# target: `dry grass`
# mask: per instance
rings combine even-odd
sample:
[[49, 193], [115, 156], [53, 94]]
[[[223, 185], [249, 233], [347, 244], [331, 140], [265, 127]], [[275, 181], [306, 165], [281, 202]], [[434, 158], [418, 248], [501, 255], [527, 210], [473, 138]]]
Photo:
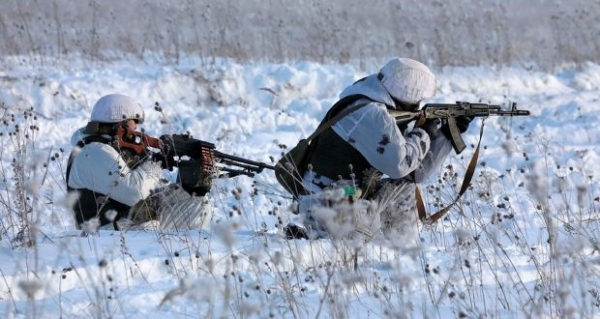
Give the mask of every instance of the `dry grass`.
[[432, 0], [399, 2], [391, 0], [381, 1], [374, 5], [357, 0], [326, 2], [271, 1], [267, 4], [256, 0], [222, 2], [177, 0], [166, 3], [159, 1], [104, 2], [93, 0], [75, 3], [65, 0], [55, 0], [24, 4], [20, 1], [6, 1], [0, 14], [0, 50], [8, 55], [24, 56], [41, 64], [81, 55], [91, 61], [120, 59], [126, 56], [157, 59], [179, 64], [186, 55], [202, 56], [209, 63], [214, 57], [231, 58], [241, 61], [268, 61], [279, 62], [303, 60], [344, 63], [375, 57], [382, 58], [399, 55], [418, 59], [434, 66], [495, 64], [500, 65], [520, 64], [525, 67], [548, 68], [565, 63], [598, 62], [597, 18], [600, 5], [579, 0], [564, 5], [559, 2], [535, 1], [478, 1], [466, 0], [451, 4]]
[[[481, 161], [469, 191], [445, 219], [430, 227], [419, 226], [417, 235], [403, 241], [393, 236], [376, 236], [367, 241], [360, 237], [335, 237], [319, 240], [284, 240], [279, 231], [290, 216], [286, 201], [269, 186], [241, 180], [231, 184], [216, 183], [213, 200], [221, 207], [209, 232], [191, 231], [163, 231], [103, 233], [85, 237], [47, 236], [39, 231], [39, 216], [59, 205], [41, 196], [48, 188], [64, 180], [48, 177], [64, 171], [63, 153], [40, 150], [36, 144], [40, 136], [36, 115], [30, 111], [2, 106], [1, 152], [3, 160], [0, 205], [7, 213], [1, 216], [0, 241], [20, 271], [0, 272], [0, 289], [7, 311], [31, 317], [43, 317], [49, 313], [69, 316], [98, 318], [125, 317], [134, 313], [150, 316], [166, 315], [218, 318], [225, 317], [352, 318], [369, 316], [386, 318], [455, 316], [461, 318], [481, 318], [594, 317], [600, 312], [597, 258], [598, 251], [599, 203], [596, 176], [577, 177], [585, 168], [565, 165], [544, 150], [556, 147], [529, 138], [508, 155], [523, 154], [516, 167], [499, 172]], [[467, 160], [455, 159], [441, 171], [438, 178], [422, 188], [431, 212], [454, 199]], [[41, 264], [40, 249], [51, 250], [57, 254], [53, 264]], [[145, 308], [134, 312], [138, 299], [145, 299]], [[15, 159], [5, 165], [8, 156]], [[344, 223], [338, 230], [347, 231]], [[268, 207], [268, 212], [256, 207]], [[530, 147], [542, 150], [536, 153]]]

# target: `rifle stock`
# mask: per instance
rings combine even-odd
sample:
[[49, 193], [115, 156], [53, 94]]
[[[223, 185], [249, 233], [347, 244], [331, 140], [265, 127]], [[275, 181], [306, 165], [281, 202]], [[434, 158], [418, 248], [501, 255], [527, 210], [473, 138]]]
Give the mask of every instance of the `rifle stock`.
[[447, 125], [449, 129], [453, 146], [457, 153], [462, 152], [466, 146], [462, 138], [455, 119], [460, 116], [475, 117], [504, 116], [526, 116], [530, 115], [530, 111], [517, 109], [516, 103], [511, 103], [511, 107], [507, 110], [503, 110], [500, 105], [493, 105], [489, 104], [464, 102], [459, 101], [453, 104], [434, 103], [430, 104], [425, 104], [421, 109], [416, 111], [388, 110], [389, 113], [395, 118], [397, 123], [405, 123], [413, 121], [423, 122], [427, 119], [440, 119], [443, 125]]

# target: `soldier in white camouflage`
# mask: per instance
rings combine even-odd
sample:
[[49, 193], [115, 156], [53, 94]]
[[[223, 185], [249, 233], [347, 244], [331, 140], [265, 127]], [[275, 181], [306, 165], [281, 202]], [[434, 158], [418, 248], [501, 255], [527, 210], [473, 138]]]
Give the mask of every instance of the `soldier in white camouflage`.
[[207, 227], [212, 218], [213, 210], [206, 196], [207, 188], [200, 194], [196, 188], [193, 193], [181, 185], [170, 183], [162, 177], [164, 167], [154, 153], [146, 152], [145, 147], [135, 140], [127, 140], [129, 135], [121, 132], [135, 132], [137, 128], [144, 120], [144, 111], [139, 103], [131, 97], [119, 94], [111, 94], [103, 97], [95, 103], [88, 124], [74, 133], [72, 139], [74, 147], [70, 157], [67, 169], [67, 184], [69, 192], [75, 196], [72, 208], [78, 226], [89, 232], [94, 232], [100, 227], [111, 229], [197, 229]]
[[[331, 216], [341, 216], [330, 212], [328, 202], [349, 197], [351, 201], [355, 201], [354, 207], [364, 210], [359, 217], [350, 218], [351, 222], [364, 224], [355, 226], [371, 233], [380, 230], [394, 230], [404, 234], [417, 224], [415, 193], [415, 183], [420, 183], [441, 166], [452, 149], [447, 128], [440, 126], [439, 120], [429, 120], [420, 127], [397, 125], [395, 118], [388, 113], [388, 109], [417, 110], [421, 101], [433, 97], [436, 92], [436, 78], [426, 65], [408, 58], [395, 58], [388, 62], [379, 72], [361, 79], [344, 89], [340, 95], [340, 100], [345, 99], [350, 103], [337, 110], [329, 110], [328, 118], [340, 111], [360, 104], [364, 106], [345, 116], [313, 140], [309, 167], [303, 173], [303, 185], [312, 194], [298, 196], [298, 212], [303, 217], [304, 223], [288, 225], [285, 230], [288, 237], [310, 237], [311, 229], [314, 236], [329, 235], [340, 231], [331, 229], [335, 224]], [[458, 117], [457, 123], [461, 133], [466, 130], [472, 118]], [[331, 191], [336, 188], [347, 190], [342, 193]], [[349, 220], [348, 216], [337, 219]], [[348, 215], [347, 209], [341, 209]]]

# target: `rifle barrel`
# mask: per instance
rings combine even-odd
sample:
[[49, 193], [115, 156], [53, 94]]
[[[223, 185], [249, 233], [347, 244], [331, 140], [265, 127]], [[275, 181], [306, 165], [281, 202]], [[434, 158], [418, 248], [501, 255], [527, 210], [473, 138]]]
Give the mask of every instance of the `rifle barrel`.
[[530, 111], [528, 110], [518, 110], [514, 109], [512, 110], [498, 110], [496, 111], [491, 113], [490, 115], [499, 116], [528, 116], [530, 115]]
[[[232, 165], [235, 165], [249, 169], [263, 171], [261, 170], [265, 168], [273, 170], [275, 169], [275, 167], [262, 162], [255, 161], [223, 153], [215, 150], [214, 153], [217, 158], [220, 158], [226, 160], [222, 162]], [[241, 165], [246, 164], [248, 165]]]

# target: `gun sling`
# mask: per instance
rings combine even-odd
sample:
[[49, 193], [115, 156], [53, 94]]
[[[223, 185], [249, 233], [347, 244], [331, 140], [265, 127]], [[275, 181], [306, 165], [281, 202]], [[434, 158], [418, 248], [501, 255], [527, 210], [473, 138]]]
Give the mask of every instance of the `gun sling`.
[[[460, 198], [466, 191], [474, 174], [475, 169], [477, 164], [483, 132], [484, 122], [482, 122], [479, 137], [479, 141], [476, 148], [472, 158], [469, 163], [458, 195], [451, 204], [438, 211], [430, 216], [427, 215], [424, 202], [418, 186], [415, 182], [415, 195], [417, 203], [417, 208], [419, 219], [425, 224], [433, 224], [444, 216], [450, 209], [453, 205], [457, 203]], [[414, 175], [413, 178], [414, 181]]]

